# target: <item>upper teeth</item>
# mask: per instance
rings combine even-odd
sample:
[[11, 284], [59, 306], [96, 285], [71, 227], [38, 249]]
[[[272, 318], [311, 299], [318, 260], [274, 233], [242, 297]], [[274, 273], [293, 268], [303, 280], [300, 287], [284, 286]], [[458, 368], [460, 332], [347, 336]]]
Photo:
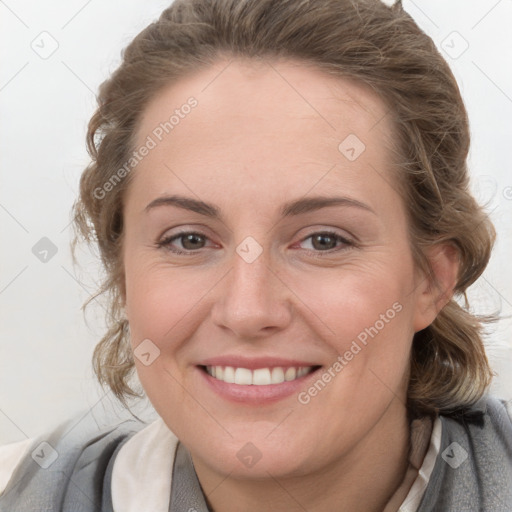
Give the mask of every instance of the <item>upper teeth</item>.
[[241, 385], [262, 385], [279, 384], [285, 381], [290, 381], [303, 376], [309, 373], [313, 370], [313, 366], [307, 367], [287, 367], [261, 368], [253, 370], [242, 368], [236, 368], [228, 366], [205, 366], [208, 374], [217, 379], [229, 383], [233, 383]]

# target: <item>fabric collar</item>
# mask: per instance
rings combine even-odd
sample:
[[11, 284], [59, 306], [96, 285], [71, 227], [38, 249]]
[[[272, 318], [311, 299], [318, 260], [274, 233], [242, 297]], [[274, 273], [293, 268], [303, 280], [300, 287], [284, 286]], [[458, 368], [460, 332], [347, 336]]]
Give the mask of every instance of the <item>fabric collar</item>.
[[132, 436], [120, 449], [115, 460], [112, 473], [112, 500], [114, 511], [133, 512], [139, 512], [143, 510], [150, 510], [154, 512], [168, 512], [171, 490], [172, 471], [178, 439], [169, 429], [161, 418], [158, 419]]

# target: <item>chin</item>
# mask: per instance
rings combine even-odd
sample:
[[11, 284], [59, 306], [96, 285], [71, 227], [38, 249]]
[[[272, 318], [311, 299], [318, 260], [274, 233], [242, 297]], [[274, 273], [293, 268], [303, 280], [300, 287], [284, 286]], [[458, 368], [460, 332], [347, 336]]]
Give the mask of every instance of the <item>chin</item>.
[[[184, 439], [183, 442], [192, 454], [194, 459], [198, 458], [206, 465], [216, 472], [232, 478], [269, 478], [269, 474], [277, 478], [299, 476], [309, 473], [312, 467], [311, 458], [304, 447], [304, 443], [292, 442], [284, 442], [282, 437], [268, 438], [268, 430], [263, 434], [252, 436], [250, 432], [231, 438], [202, 440], [196, 439]], [[287, 432], [287, 437], [291, 439], [291, 434]]]

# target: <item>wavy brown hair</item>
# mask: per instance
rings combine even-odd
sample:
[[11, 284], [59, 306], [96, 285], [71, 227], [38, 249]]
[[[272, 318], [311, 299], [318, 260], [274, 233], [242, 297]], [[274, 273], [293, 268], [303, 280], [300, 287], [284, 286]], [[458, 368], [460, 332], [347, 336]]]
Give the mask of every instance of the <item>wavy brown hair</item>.
[[108, 294], [108, 330], [94, 350], [94, 369], [100, 382], [110, 388], [125, 406], [127, 396], [140, 396], [129, 383], [134, 371], [127, 319], [123, 319], [124, 279], [122, 256], [123, 226], [123, 201], [132, 173], [124, 177], [106, 192], [105, 183], [113, 179], [134, 151], [133, 137], [146, 106], [159, 90], [195, 71], [207, 68], [221, 58], [284, 58], [311, 64], [335, 76], [352, 78], [370, 86], [387, 106], [395, 128], [396, 180], [408, 210], [411, 245], [416, 265], [430, 272], [424, 249], [442, 242], [451, 242], [459, 251], [460, 267], [454, 295], [430, 326], [415, 334], [412, 344], [408, 407], [415, 414], [438, 412], [452, 414], [473, 404], [484, 394], [492, 377], [482, 340], [483, 318], [470, 313], [465, 291], [481, 274], [488, 263], [495, 236], [494, 226], [470, 193], [466, 160], [470, 142], [467, 114], [455, 78], [433, 42], [404, 10], [400, 1], [389, 7], [379, 0], [177, 0], [124, 49], [121, 65], [99, 88], [98, 108], [89, 122], [87, 138], [91, 162], [81, 175], [79, 196], [73, 207], [75, 234], [72, 246], [75, 255], [76, 244], [83, 239], [98, 246], [106, 275], [99, 291], [83, 305], [102, 294]]

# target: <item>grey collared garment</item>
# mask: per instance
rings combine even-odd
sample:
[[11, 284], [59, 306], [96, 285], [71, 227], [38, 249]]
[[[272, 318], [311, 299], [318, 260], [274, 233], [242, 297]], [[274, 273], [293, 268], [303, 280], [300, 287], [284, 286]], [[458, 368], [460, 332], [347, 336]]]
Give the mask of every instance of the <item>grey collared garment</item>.
[[[73, 428], [70, 420], [50, 433], [35, 440], [27, 455], [17, 467], [5, 491], [0, 497], [0, 512], [113, 512], [111, 493], [111, 479], [114, 460], [121, 447], [135, 433], [147, 425], [139, 421], [129, 420], [95, 433], [78, 428]], [[442, 426], [441, 447], [429, 483], [417, 512], [512, 512], [512, 420], [503, 401], [487, 397], [458, 417], [441, 416]], [[169, 512], [209, 512], [188, 450], [179, 442], [173, 469]], [[59, 453], [58, 458], [45, 470], [30, 455], [44, 440]], [[35, 453], [44, 453], [48, 457], [48, 447], [38, 448]]]
[[169, 512], [211, 512], [207, 505], [199, 481], [197, 477], [189, 451], [180, 443], [178, 443], [174, 465], [171, 486], [171, 496]]
[[[178, 442], [173, 468], [172, 479], [171, 495], [169, 507], [169, 512], [211, 512], [206, 503], [199, 481], [195, 472], [191, 456], [188, 450], [182, 444]], [[104, 491], [101, 512], [113, 512], [111, 492], [111, 480], [113, 465], [116, 452], [110, 461], [105, 474], [104, 483]], [[116, 451], [122, 446], [125, 442], [121, 443]]]

